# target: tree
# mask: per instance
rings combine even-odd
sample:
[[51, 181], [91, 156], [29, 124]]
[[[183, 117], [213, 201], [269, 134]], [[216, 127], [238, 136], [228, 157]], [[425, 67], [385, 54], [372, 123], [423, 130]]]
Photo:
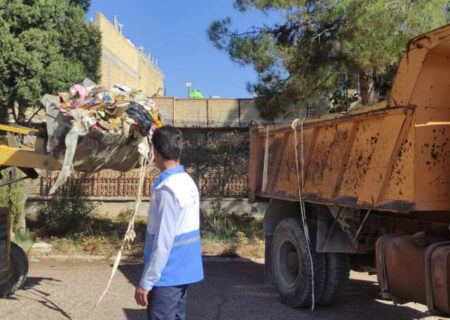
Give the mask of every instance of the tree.
[[[96, 80], [101, 51], [100, 42], [100, 33], [97, 27], [85, 23], [84, 12], [81, 6], [72, 4], [67, 0], [41, 0], [37, 1], [23, 0], [0, 0], [0, 45], [2, 49], [0, 53], [0, 99], [1, 121], [5, 121], [8, 108], [12, 110], [15, 120], [24, 116], [24, 112], [27, 107], [38, 105], [40, 97], [45, 93], [55, 93], [86, 77]], [[19, 114], [16, 114], [14, 105], [19, 105]]]
[[[387, 94], [386, 84], [390, 84], [402, 51], [410, 38], [447, 23], [449, 0], [377, 0], [373, 1], [355, 0], [318, 0], [314, 1], [302, 0], [235, 0], [234, 6], [242, 12], [257, 9], [269, 14], [274, 10], [283, 11], [285, 20], [278, 24], [255, 26], [244, 32], [232, 29], [231, 18], [213, 22], [208, 31], [209, 37], [216, 47], [226, 51], [233, 61], [243, 64], [252, 64], [259, 75], [257, 83], [249, 85], [248, 89], [256, 94], [256, 104], [265, 118], [274, 118], [291, 105], [302, 105], [314, 102], [319, 96], [329, 95], [336, 90], [343, 73], [353, 72], [359, 74], [359, 85], [363, 104], [373, 103], [383, 94]], [[377, 84], [383, 84], [383, 90], [377, 90]]]
[[[4, 207], [8, 208], [11, 216], [11, 224], [13, 229], [17, 234], [24, 235], [26, 232], [26, 221], [25, 217], [26, 213], [25, 207], [26, 197], [26, 187], [24, 181], [19, 181], [8, 185], [0, 187], [0, 207]], [[2, 171], [3, 178], [0, 179], [0, 183], [5, 183], [8, 181], [14, 180], [21, 177], [22, 173], [18, 169], [14, 168], [9, 168]]]
[[91, 1], [89, 0], [70, 0], [71, 3], [80, 6], [86, 13], [89, 10]]
[[205, 193], [209, 196], [215, 196], [220, 200], [230, 195], [230, 183], [235, 179], [239, 177], [246, 177], [249, 151], [248, 134], [241, 132], [220, 132], [212, 130], [213, 131], [198, 132], [195, 134], [189, 134], [189, 131], [185, 132], [185, 146], [181, 160], [192, 174], [199, 187], [201, 193]]

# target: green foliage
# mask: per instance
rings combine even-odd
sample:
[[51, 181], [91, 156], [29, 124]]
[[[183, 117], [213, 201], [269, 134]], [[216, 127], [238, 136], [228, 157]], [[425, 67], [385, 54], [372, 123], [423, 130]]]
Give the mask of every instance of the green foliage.
[[[0, 187], [0, 207], [5, 207], [9, 208], [10, 213], [13, 232], [23, 235], [26, 233], [26, 224], [25, 219], [26, 209], [25, 211], [26, 194], [25, 185], [24, 181], [19, 181], [6, 186]], [[4, 178], [0, 180], [0, 183], [5, 183], [3, 182], [14, 180], [21, 177], [22, 173], [17, 169], [13, 168], [10, 168], [2, 171]]]
[[249, 239], [263, 239], [263, 232], [262, 221], [256, 219], [249, 214], [244, 214], [240, 215], [233, 213], [228, 213], [221, 209], [220, 200], [216, 200], [213, 204], [213, 212], [205, 216], [205, 222], [202, 228], [202, 236], [206, 238], [234, 243], [239, 241], [242, 236]]
[[256, 103], [265, 118], [270, 119], [279, 115], [285, 109], [292, 105], [301, 106], [314, 101], [320, 96], [332, 94], [339, 85], [340, 75], [348, 71], [360, 73], [361, 94], [364, 103], [372, 103], [377, 96], [370, 91], [377, 79], [381, 79], [385, 87], [378, 92], [379, 99], [390, 92], [386, 85], [392, 84], [393, 73], [389, 71], [395, 69], [402, 51], [409, 39], [446, 23], [449, 17], [449, 0], [378, 0], [374, 1], [352, 0], [333, 1], [327, 0], [316, 1], [300, 0], [235, 0], [235, 6], [239, 11], [261, 10], [269, 14], [274, 10], [284, 13], [284, 20], [279, 24], [255, 26], [243, 33], [233, 29], [231, 19], [227, 18], [212, 23], [208, 31], [209, 37], [216, 47], [226, 51], [232, 60], [242, 64], [252, 64], [259, 75], [258, 82], [249, 86], [250, 91], [257, 95]]
[[42, 234], [42, 235], [51, 236], [72, 235], [86, 230], [91, 225], [93, 214], [95, 208], [93, 204], [87, 200], [87, 198], [80, 184], [74, 184], [64, 190], [59, 194], [41, 203], [38, 212], [38, 216], [37, 223]]
[[[41, 96], [45, 93], [53, 93], [66, 88], [71, 84], [87, 77], [97, 80], [97, 73], [101, 51], [100, 44], [100, 32], [95, 26], [86, 24], [83, 9], [78, 5], [73, 5], [67, 0], [41, 0], [37, 1], [15, 0], [8, 1], [0, 0], [0, 45], [2, 49], [0, 53], [0, 108], [5, 115], [5, 108], [11, 108], [17, 102], [21, 113], [26, 107], [37, 105]], [[87, 5], [89, 1], [82, 1]]]
[[25, 252], [29, 252], [28, 251], [33, 245], [35, 241], [35, 239], [32, 233], [28, 232], [21, 234], [20, 233], [15, 235], [14, 239], [14, 243], [18, 244]]
[[338, 82], [333, 92], [329, 95], [329, 99], [331, 103], [332, 107], [330, 109], [330, 113], [340, 112], [344, 112], [348, 110], [351, 104], [358, 100], [358, 95], [355, 93], [349, 95], [350, 83], [351, 82], [344, 78], [339, 82]]
[[80, 6], [86, 13], [89, 9], [91, 2], [91, 0], [70, 0], [70, 3], [76, 5]]
[[[0, 187], [0, 207], [9, 207], [9, 188], [6, 186], [2, 186], [4, 187]], [[3, 180], [0, 182], [4, 182]]]
[[249, 147], [248, 133], [234, 132], [223, 133], [212, 131], [205, 131], [202, 135], [198, 132], [192, 135], [185, 133], [185, 144], [181, 158], [181, 161], [192, 173], [199, 186], [206, 188], [208, 189], [199, 191], [222, 198], [228, 194], [228, 185], [233, 178], [247, 175]]

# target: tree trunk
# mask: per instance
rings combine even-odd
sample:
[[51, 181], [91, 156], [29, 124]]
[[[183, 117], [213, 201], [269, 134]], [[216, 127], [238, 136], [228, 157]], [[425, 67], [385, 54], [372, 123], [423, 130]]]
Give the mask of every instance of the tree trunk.
[[375, 90], [374, 75], [374, 71], [371, 69], [367, 70], [364, 70], [360, 71], [360, 75], [359, 79], [360, 85], [360, 92], [362, 100], [362, 105], [367, 105], [375, 103]]
[[16, 209], [17, 212], [16, 217], [16, 222], [15, 226], [16, 230], [16, 233], [23, 236], [26, 234], [27, 227], [26, 220], [26, 200], [27, 194], [26, 187], [25, 183], [22, 181], [17, 183]]
[[[13, 115], [14, 122], [17, 123], [17, 116], [15, 110], [15, 104], [13, 104], [10, 106], [12, 117]], [[9, 120], [8, 118], [7, 120]]]
[[[9, 207], [12, 218], [13, 226], [13, 230], [16, 234], [25, 235], [26, 231], [26, 212], [25, 208], [26, 200], [26, 195], [25, 184], [22, 180], [9, 185]], [[9, 174], [9, 181], [15, 180], [20, 177], [17, 169], [11, 167]]]
[[8, 106], [7, 108], [4, 104], [0, 104], [0, 124], [8, 124]]

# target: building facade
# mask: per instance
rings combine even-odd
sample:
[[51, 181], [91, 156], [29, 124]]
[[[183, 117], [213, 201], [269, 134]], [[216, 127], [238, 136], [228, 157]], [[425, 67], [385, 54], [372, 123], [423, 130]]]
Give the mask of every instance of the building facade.
[[102, 52], [100, 68], [99, 72], [100, 76], [100, 83], [109, 89], [117, 83], [125, 85], [131, 88], [142, 90], [148, 96], [164, 96], [164, 74], [158, 67], [156, 61], [146, 55], [142, 47], [137, 47], [128, 39], [122, 33], [122, 27], [117, 21], [111, 22], [101, 13], [96, 13], [96, 24], [100, 29], [102, 36]]

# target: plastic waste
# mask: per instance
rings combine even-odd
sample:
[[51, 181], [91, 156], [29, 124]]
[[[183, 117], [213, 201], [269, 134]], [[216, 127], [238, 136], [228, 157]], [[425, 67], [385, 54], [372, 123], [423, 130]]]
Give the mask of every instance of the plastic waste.
[[51, 190], [51, 195], [63, 184], [73, 171], [95, 172], [104, 169], [127, 171], [136, 167], [143, 157], [148, 157], [150, 149], [148, 136], [152, 134], [154, 129], [163, 125], [161, 116], [153, 101], [140, 91], [132, 89], [123, 85], [116, 85], [111, 89], [107, 90], [103, 87], [96, 84], [91, 79], [86, 79], [81, 83], [73, 85], [68, 92], [61, 92], [56, 96], [48, 95], [42, 96], [41, 103], [45, 106], [48, 138], [47, 151], [61, 163], [62, 168], [54, 185]]
[[137, 124], [139, 128], [140, 133], [142, 136], [146, 136], [149, 134], [154, 122], [152, 115], [141, 105], [137, 103], [133, 102], [131, 102], [126, 112], [128, 115], [128, 117], [132, 118]]

